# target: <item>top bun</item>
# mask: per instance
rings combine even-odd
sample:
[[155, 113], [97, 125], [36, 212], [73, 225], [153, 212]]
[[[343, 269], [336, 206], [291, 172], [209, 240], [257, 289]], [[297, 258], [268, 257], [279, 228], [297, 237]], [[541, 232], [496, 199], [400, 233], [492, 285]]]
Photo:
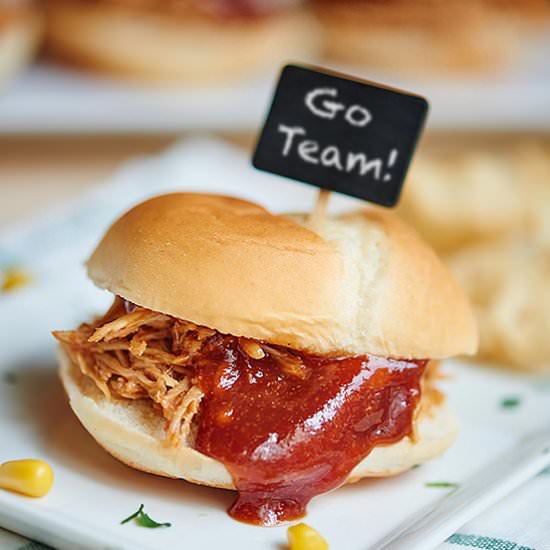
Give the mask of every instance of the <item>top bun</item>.
[[234, 335], [244, 336], [315, 353], [369, 354], [400, 358], [436, 358], [476, 352], [477, 330], [473, 315], [465, 296], [434, 252], [408, 227], [389, 212], [377, 209], [366, 209], [324, 220], [308, 227], [304, 217], [275, 216], [257, 204], [229, 197], [188, 193], [178, 193], [153, 198], [133, 208], [112, 225], [88, 262], [88, 274], [96, 284], [138, 305]]

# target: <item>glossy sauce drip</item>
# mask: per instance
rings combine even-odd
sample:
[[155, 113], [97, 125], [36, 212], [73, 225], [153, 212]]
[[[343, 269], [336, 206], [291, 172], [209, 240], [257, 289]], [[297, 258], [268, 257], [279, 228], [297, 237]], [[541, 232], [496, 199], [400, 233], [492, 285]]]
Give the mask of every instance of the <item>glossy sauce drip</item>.
[[420, 381], [427, 361], [402, 361], [369, 356], [330, 358], [292, 352], [290, 363], [275, 359], [278, 349], [274, 347], [261, 359], [252, 359], [241, 347], [236, 337], [218, 335], [212, 340], [197, 366], [199, 384], [205, 394], [201, 403], [195, 447], [199, 451], [222, 462], [230, 472], [239, 493], [229, 512], [235, 519], [261, 525], [271, 525], [302, 517], [311, 498], [342, 485], [355, 466], [377, 445], [394, 443], [411, 433], [415, 408], [420, 398]]

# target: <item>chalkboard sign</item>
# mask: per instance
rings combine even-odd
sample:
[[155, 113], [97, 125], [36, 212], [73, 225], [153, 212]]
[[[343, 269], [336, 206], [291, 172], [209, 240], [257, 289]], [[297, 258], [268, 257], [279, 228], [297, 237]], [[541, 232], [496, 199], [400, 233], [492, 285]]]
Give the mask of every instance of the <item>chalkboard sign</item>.
[[256, 168], [391, 207], [397, 203], [404, 179], [428, 110], [428, 102], [419, 96], [373, 83], [352, 79], [346, 76], [294, 65], [288, 65], [283, 68], [270, 110], [253, 157], [253, 164]]

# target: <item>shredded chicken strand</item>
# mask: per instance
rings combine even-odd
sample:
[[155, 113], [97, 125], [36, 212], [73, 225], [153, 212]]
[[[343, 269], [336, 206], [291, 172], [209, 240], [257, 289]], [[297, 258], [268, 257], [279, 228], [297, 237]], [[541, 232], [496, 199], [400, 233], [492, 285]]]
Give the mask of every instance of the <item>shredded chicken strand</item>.
[[85, 376], [91, 379], [106, 398], [143, 399], [150, 399], [166, 420], [166, 444], [176, 446], [189, 441], [193, 417], [197, 412], [203, 393], [193, 379], [193, 370], [189, 364], [193, 356], [200, 352], [207, 339], [214, 335], [214, 331], [143, 308], [138, 307], [127, 314], [122, 298], [117, 298], [107, 313], [93, 324], [83, 324], [75, 331], [58, 331], [54, 333], [71, 359]]
[[96, 329], [88, 339], [89, 342], [97, 342], [104, 341], [108, 342], [114, 339], [120, 339], [136, 332], [142, 325], [146, 325], [150, 327], [161, 328], [163, 323], [171, 319], [168, 316], [142, 308], [136, 308], [134, 311], [105, 324]]
[[265, 345], [264, 344], [263, 349], [269, 352], [270, 355], [278, 361], [282, 369], [285, 374], [297, 377], [304, 380], [306, 376], [306, 371], [305, 366], [301, 358], [298, 356], [288, 352], [283, 352], [280, 350], [271, 346]]
[[[60, 342], [71, 359], [85, 376], [92, 380], [107, 399], [121, 398], [130, 400], [149, 399], [166, 420], [166, 434], [165, 443], [170, 446], [178, 446], [183, 442], [189, 444], [192, 431], [192, 421], [198, 410], [203, 394], [194, 377], [201, 353], [208, 342], [221, 336], [217, 331], [141, 307], [126, 308], [124, 300], [118, 296], [103, 317], [91, 324], [84, 323], [75, 331], [57, 331], [53, 334]], [[267, 352], [282, 364], [290, 374], [303, 377], [301, 361], [294, 355], [246, 338], [237, 338], [242, 351], [255, 359], [263, 358]]]

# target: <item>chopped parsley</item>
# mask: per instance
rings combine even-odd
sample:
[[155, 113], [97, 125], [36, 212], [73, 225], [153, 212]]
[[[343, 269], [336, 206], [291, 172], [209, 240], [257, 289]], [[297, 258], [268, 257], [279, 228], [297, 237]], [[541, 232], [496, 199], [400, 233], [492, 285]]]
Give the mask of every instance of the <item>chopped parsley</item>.
[[506, 397], [501, 400], [500, 404], [501, 408], [507, 409], [511, 409], [516, 408], [521, 404], [521, 400], [517, 397]]
[[154, 520], [147, 514], [143, 511], [144, 507], [142, 503], [137, 511], [121, 521], [121, 525], [125, 524], [133, 520], [140, 526], [148, 528], [169, 527], [171, 526], [171, 523], [159, 523]]
[[17, 375], [13, 372], [8, 371], [4, 373], [2, 377], [3, 381], [7, 384], [16, 384], [18, 380], [18, 379]]
[[429, 488], [446, 488], [457, 489], [459, 486], [459, 484], [455, 482], [438, 481], [436, 482], [429, 482], [425, 483], [425, 486]]

